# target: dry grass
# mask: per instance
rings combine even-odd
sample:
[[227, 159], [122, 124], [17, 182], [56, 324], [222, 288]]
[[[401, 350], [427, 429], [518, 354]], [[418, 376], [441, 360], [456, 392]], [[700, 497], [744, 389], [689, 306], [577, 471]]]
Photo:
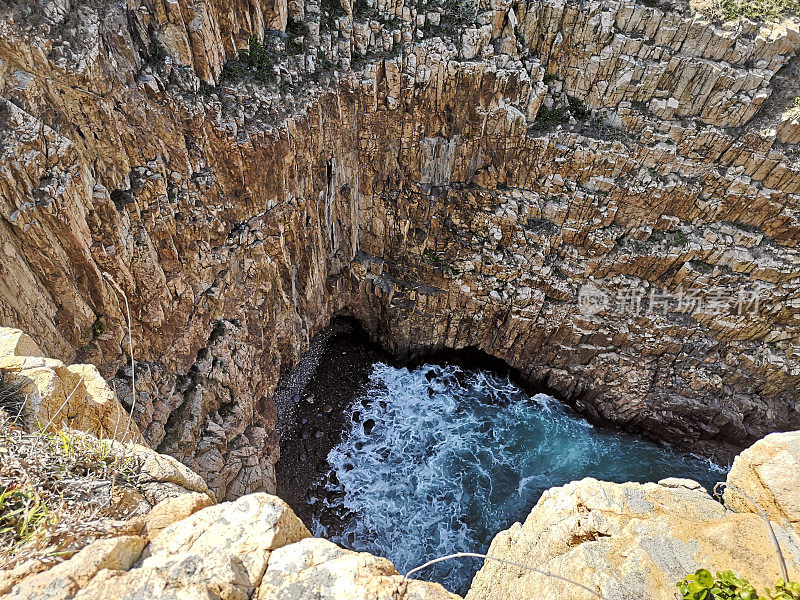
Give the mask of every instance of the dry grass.
[[115, 526], [135, 512], [135, 503], [120, 501], [135, 491], [138, 485], [136, 464], [131, 460], [109, 455], [108, 444], [93, 437], [70, 431], [53, 434], [42, 432], [27, 433], [15, 424], [4, 411], [0, 409], [0, 569], [12, 568], [30, 559], [56, 560], [69, 556], [93, 540], [112, 534]]

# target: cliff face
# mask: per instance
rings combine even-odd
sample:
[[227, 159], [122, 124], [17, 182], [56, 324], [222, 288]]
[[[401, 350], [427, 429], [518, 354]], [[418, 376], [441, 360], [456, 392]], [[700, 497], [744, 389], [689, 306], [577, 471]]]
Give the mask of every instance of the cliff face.
[[[269, 397], [278, 379], [335, 313], [352, 314], [386, 347], [404, 357], [447, 347], [475, 346], [504, 360], [596, 417], [699, 447], [738, 448], [770, 431], [800, 426], [798, 342], [799, 114], [794, 104], [798, 41], [797, 24], [710, 23], [691, 13], [618, 2], [491, 2], [453, 7], [396, 3], [202, 2], [55, 0], [3, 9], [0, 25], [0, 323], [25, 328], [50, 356], [95, 363], [111, 381], [150, 445], [179, 459], [204, 476], [220, 499], [274, 488], [275, 412]], [[239, 81], [224, 67], [252, 37], [271, 40], [265, 68]], [[135, 402], [127, 336], [129, 310], [136, 363]]]

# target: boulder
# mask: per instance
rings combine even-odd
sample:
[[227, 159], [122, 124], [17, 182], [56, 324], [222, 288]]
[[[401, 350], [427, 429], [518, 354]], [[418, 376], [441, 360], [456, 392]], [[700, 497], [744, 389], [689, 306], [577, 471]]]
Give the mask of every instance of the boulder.
[[724, 498], [726, 506], [738, 512], [757, 512], [754, 500], [770, 519], [779, 523], [787, 523], [800, 533], [800, 480], [797, 475], [800, 471], [800, 431], [783, 433], [773, 433], [760, 440], [737, 456], [727, 477], [728, 486], [725, 491]]
[[[701, 567], [716, 571], [730, 569], [747, 578], [758, 588], [773, 585], [780, 575], [779, 565], [763, 520], [751, 513], [737, 514], [725, 508], [692, 482], [667, 480], [666, 485], [629, 483], [617, 484], [585, 479], [544, 493], [524, 524], [517, 523], [494, 538], [489, 551], [490, 556], [519, 563], [576, 582], [570, 582], [515, 566], [487, 561], [475, 577], [466, 600], [508, 600], [536, 598], [580, 600], [596, 599], [598, 593], [607, 600], [674, 600], [677, 582]], [[800, 578], [800, 538], [791, 528], [775, 527], [791, 574]]]
[[51, 432], [66, 426], [105, 439], [113, 439], [141, 444], [145, 443], [138, 427], [118, 401], [114, 392], [94, 365], [78, 364], [67, 366], [59, 360], [43, 357], [36, 343], [19, 329], [0, 327], [0, 368], [9, 381], [20, 386], [20, 392], [26, 399], [21, 416], [29, 432], [46, 425]]
[[399, 598], [410, 600], [458, 600], [459, 597], [448, 592], [439, 584], [407, 579], [399, 575], [390, 561], [370, 554], [346, 550], [327, 540], [316, 538], [308, 538], [273, 551], [261, 583], [253, 600], [281, 600], [313, 598], [320, 600], [392, 600]]
[[[129, 598], [248, 600], [260, 583], [271, 552], [284, 545], [296, 542], [311, 535], [284, 501], [266, 494], [252, 494], [235, 501], [210, 506], [155, 533], [136, 567], [128, 571], [110, 569], [100, 574], [81, 590], [75, 599], [86, 600]], [[169, 506], [162, 509], [167, 514]]]
[[139, 558], [143, 549], [147, 542], [146, 538], [139, 536], [120, 536], [96, 541], [83, 549], [69, 560], [57, 565], [51, 569], [26, 578], [14, 587], [6, 598], [10, 600], [64, 600], [73, 598], [80, 589], [84, 588], [101, 570], [125, 570], [130, 568]]

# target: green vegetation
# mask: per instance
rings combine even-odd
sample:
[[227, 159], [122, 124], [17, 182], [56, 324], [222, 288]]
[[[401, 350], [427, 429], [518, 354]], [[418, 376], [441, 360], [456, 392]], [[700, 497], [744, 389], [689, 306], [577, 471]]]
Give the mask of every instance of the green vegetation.
[[722, 0], [719, 11], [711, 16], [721, 17], [725, 20], [732, 20], [740, 17], [744, 17], [757, 21], [775, 21], [787, 16], [800, 14], [800, 0]]
[[167, 57], [167, 52], [165, 48], [160, 41], [156, 40], [155, 41], [151, 41], [148, 47], [148, 58], [151, 63], [156, 63], [161, 62]]
[[570, 111], [573, 116], [578, 119], [583, 119], [587, 117], [589, 113], [586, 108], [584, 103], [579, 99], [575, 97], [571, 96], [567, 96], [568, 103]]
[[305, 42], [304, 38], [307, 32], [306, 26], [304, 22], [290, 20], [287, 24], [286, 29], [286, 33], [288, 37], [286, 44], [286, 52], [290, 55], [296, 55], [305, 53]]
[[332, 29], [337, 19], [343, 16], [346, 14], [339, 1], [340, 0], [321, 0], [321, 21], [328, 29]]
[[800, 584], [794, 583], [786, 583], [780, 578], [773, 589], [767, 588], [765, 594], [759, 594], [747, 579], [737, 577], [733, 571], [724, 571], [716, 573], [716, 579], [707, 569], [700, 569], [676, 584], [683, 600], [800, 600]]
[[673, 241], [675, 246], [683, 247], [688, 243], [688, 239], [685, 233], [679, 230], [674, 231]]
[[444, 11], [441, 16], [441, 29], [446, 32], [454, 33], [460, 35], [467, 24], [471, 23], [475, 20], [478, 11], [477, 4], [474, 0], [444, 0], [443, 7]]
[[108, 442], [68, 430], [53, 434], [42, 430], [27, 433], [11, 421], [8, 409], [14, 407], [5, 402], [0, 413], [0, 569], [8, 568], [32, 558], [70, 554], [92, 540], [107, 534], [109, 520], [124, 517], [114, 503], [119, 486], [135, 490], [138, 486], [138, 468], [132, 458], [113, 456]]
[[364, 21], [376, 12], [374, 9], [371, 9], [366, 0], [354, 0], [353, 5], [353, 16], [355, 21]]
[[712, 272], [715, 266], [702, 260], [690, 260], [689, 263], [694, 270], [702, 274], [708, 274]]
[[422, 257], [423, 261], [436, 268], [448, 271], [452, 271], [452, 268], [448, 260], [442, 255], [430, 249], [423, 250]]
[[249, 42], [249, 48], [240, 52], [238, 59], [225, 66], [221, 78], [226, 81], [241, 79], [247, 77], [263, 83], [273, 82], [275, 78], [274, 67], [276, 63], [274, 51], [258, 41], [255, 36], [251, 36]]
[[628, 239], [626, 246], [634, 252], [641, 254], [645, 254], [649, 253], [649, 249], [647, 244], [643, 241], [634, 239]]
[[102, 316], [99, 312], [95, 312], [95, 320], [90, 328], [91, 339], [94, 340], [105, 332], [105, 327], [102, 321]]
[[568, 114], [564, 108], [548, 108], [542, 104], [533, 123], [533, 127], [539, 129], [546, 129], [568, 121]]

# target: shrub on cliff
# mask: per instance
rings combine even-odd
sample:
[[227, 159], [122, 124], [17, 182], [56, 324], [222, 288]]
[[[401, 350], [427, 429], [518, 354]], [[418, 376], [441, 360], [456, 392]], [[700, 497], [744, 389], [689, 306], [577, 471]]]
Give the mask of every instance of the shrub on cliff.
[[688, 576], [682, 581], [676, 584], [682, 597], [687, 600], [800, 600], [800, 584], [789, 582], [779, 579], [774, 590], [767, 588], [766, 595], [760, 595], [747, 579], [740, 578], [732, 571], [717, 572], [716, 579], [707, 569], [699, 569], [693, 574]]
[[709, 17], [726, 20], [731, 20], [742, 17], [757, 21], [776, 21], [791, 15], [800, 15], [800, 0], [722, 0], [717, 3], [709, 4], [709, 8], [705, 11]]

